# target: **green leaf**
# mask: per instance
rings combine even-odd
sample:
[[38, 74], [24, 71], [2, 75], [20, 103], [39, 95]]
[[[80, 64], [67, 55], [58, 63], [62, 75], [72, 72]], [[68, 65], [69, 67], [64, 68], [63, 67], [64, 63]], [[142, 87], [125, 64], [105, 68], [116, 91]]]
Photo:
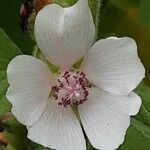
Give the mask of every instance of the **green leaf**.
[[24, 0], [0, 0], [0, 29], [1, 27], [12, 40], [21, 50], [23, 53], [27, 54], [31, 54], [32, 52], [32, 47], [33, 47], [35, 43], [33, 41], [30, 37], [28, 33], [21, 31], [19, 23], [20, 17], [20, 7]]
[[5, 94], [7, 90], [8, 85], [7, 80], [2, 80], [0, 83], [0, 117], [3, 113], [4, 114], [9, 111], [10, 111], [11, 107], [11, 105], [6, 98]]
[[21, 52], [18, 48], [8, 37], [1, 28], [0, 31], [0, 115], [1, 115], [9, 111], [11, 107], [10, 103], [8, 101], [5, 96], [8, 86], [6, 75], [6, 70], [9, 63], [11, 59], [15, 57], [17, 55], [21, 54]]
[[150, 140], [142, 136], [142, 134], [137, 130], [135, 128], [131, 126], [128, 130], [126, 137], [126, 138], [123, 145], [118, 149], [121, 150], [149, 150], [150, 144]]
[[102, 0], [87, 0], [89, 1], [89, 5], [93, 16], [93, 18], [95, 25], [96, 30], [95, 33], [96, 31], [95, 40], [97, 40], [100, 38], [98, 37], [99, 33], [100, 26], [101, 18], [100, 20], [101, 14], [101, 6]]
[[150, 127], [146, 125], [141, 121], [137, 121], [139, 120], [133, 118], [131, 122], [131, 124], [134, 128], [140, 132], [142, 136], [150, 140]]
[[139, 8], [140, 17], [140, 21], [143, 25], [148, 26], [150, 25], [150, 1], [148, 0], [141, 0], [140, 9]]
[[7, 120], [6, 120], [2, 122], [5, 129], [5, 135], [8, 142], [9, 143], [7, 149], [10, 150], [14, 150], [12, 149], [19, 150], [33, 150], [29, 148], [29, 143], [30, 141], [26, 138], [26, 134], [27, 132], [25, 127], [19, 123], [14, 119], [9, 119]]
[[146, 85], [142, 82], [135, 91], [136, 91], [137, 94], [142, 98], [142, 102], [143, 104], [141, 108], [140, 112], [136, 118], [139, 120], [142, 120], [143, 123], [149, 126], [150, 126], [150, 87]]
[[[1, 28], [0, 30], [0, 70], [3, 71], [1, 70], [6, 70], [7, 66], [9, 63], [11, 59], [20, 54], [22, 54], [18, 47], [14, 44], [4, 32]], [[3, 72], [2, 74], [4, 74]]]

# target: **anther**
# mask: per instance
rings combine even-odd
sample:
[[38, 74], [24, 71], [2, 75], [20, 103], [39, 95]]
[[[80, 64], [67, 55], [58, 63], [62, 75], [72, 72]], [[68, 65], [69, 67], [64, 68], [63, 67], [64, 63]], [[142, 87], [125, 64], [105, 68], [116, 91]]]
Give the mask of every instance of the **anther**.
[[57, 102], [58, 100], [58, 105], [66, 107], [69, 106], [77, 106], [84, 103], [88, 98], [89, 93], [88, 91], [90, 87], [90, 86], [87, 79], [85, 74], [82, 72], [78, 72], [71, 70], [66, 70], [63, 75], [62, 74], [58, 80], [58, 81], [57, 85], [53, 86], [52, 89], [53, 97], [54, 97]]

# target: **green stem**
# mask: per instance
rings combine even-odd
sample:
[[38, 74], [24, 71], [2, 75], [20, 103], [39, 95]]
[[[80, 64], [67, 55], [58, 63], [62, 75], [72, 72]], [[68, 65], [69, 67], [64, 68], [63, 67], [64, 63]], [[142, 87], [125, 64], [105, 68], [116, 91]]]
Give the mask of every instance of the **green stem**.
[[96, 34], [95, 37], [95, 41], [99, 40], [98, 39], [99, 26], [100, 22], [100, 14], [101, 10], [100, 12], [101, 5], [101, 1], [103, 0], [97, 0], [97, 10], [95, 20], [95, 27], [96, 31], [95, 29]]
[[37, 58], [37, 54], [39, 50], [38, 51], [38, 46], [36, 44], [33, 48], [32, 55], [33, 56]]

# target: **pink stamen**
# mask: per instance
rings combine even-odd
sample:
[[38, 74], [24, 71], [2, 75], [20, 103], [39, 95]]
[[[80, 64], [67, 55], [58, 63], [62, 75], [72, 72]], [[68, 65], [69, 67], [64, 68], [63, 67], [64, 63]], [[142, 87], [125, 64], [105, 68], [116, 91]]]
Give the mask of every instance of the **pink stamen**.
[[58, 101], [58, 105], [66, 107], [69, 106], [77, 106], [84, 103], [86, 101], [89, 94], [88, 90], [90, 87], [90, 86], [86, 77], [84, 73], [79, 71], [77, 72], [70, 70], [66, 70], [63, 75], [58, 79], [58, 83], [57, 85], [52, 87], [52, 89], [53, 97]]

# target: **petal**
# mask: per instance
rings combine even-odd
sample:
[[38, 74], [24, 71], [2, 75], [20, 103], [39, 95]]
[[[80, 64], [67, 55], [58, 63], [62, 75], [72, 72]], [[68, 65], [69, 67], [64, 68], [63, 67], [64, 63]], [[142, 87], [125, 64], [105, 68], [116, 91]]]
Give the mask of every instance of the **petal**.
[[7, 71], [8, 83], [9, 81], [10, 86], [6, 95], [13, 107], [12, 112], [21, 123], [25, 125], [31, 125], [40, 117], [46, 106], [49, 95], [51, 82], [52, 78], [49, 69], [46, 64], [45, 64], [41, 61], [31, 56], [23, 55], [21, 55], [16, 57], [12, 60], [8, 66]]
[[128, 97], [124, 96], [120, 96], [109, 93], [105, 91], [99, 90], [101, 89], [92, 88], [90, 92], [89, 98], [87, 102], [79, 107], [79, 111], [83, 127], [91, 143], [96, 149], [105, 150], [113, 150], [119, 147], [119, 145], [123, 143], [127, 128], [129, 127], [130, 123], [130, 115], [136, 114], [139, 110], [141, 103], [141, 101], [139, 97], [133, 93], [128, 96]]
[[143, 66], [138, 57], [137, 51], [137, 47], [135, 41], [132, 39], [127, 37], [121, 38], [111, 37], [109, 38], [100, 40], [89, 50], [85, 58], [81, 68], [87, 75], [88, 79], [94, 84], [107, 91], [116, 94], [126, 95], [128, 94], [134, 89], [136, 88], [139, 83], [145, 76], [145, 70]]
[[120, 97], [120, 96], [116, 98], [115, 97], [114, 95], [115, 100], [114, 98], [114, 105], [116, 102], [116, 106], [117, 104], [122, 110], [123, 111], [129, 115], [132, 116], [136, 115], [139, 111], [142, 103], [141, 99], [136, 93], [132, 92], [126, 97], [122, 97], [124, 96]]
[[71, 7], [65, 8], [62, 7], [56, 4], [51, 4], [44, 7], [38, 14], [35, 21], [35, 36], [39, 47], [47, 59], [48, 60], [54, 64], [60, 67], [66, 68], [66, 67], [70, 66], [77, 61], [82, 58], [86, 51], [89, 49], [93, 42], [95, 31], [95, 29], [92, 16], [88, 5], [87, 0], [79, 0], [76, 4]]
[[84, 137], [82, 131], [81, 127], [73, 111], [69, 108], [65, 108], [61, 106], [59, 106], [57, 105], [59, 104], [52, 102], [56, 100], [50, 99], [48, 104], [44, 112], [41, 117], [32, 127], [28, 127], [28, 138], [35, 142], [40, 144], [44, 146], [52, 149], [61, 150], [86, 150], [86, 146]]

